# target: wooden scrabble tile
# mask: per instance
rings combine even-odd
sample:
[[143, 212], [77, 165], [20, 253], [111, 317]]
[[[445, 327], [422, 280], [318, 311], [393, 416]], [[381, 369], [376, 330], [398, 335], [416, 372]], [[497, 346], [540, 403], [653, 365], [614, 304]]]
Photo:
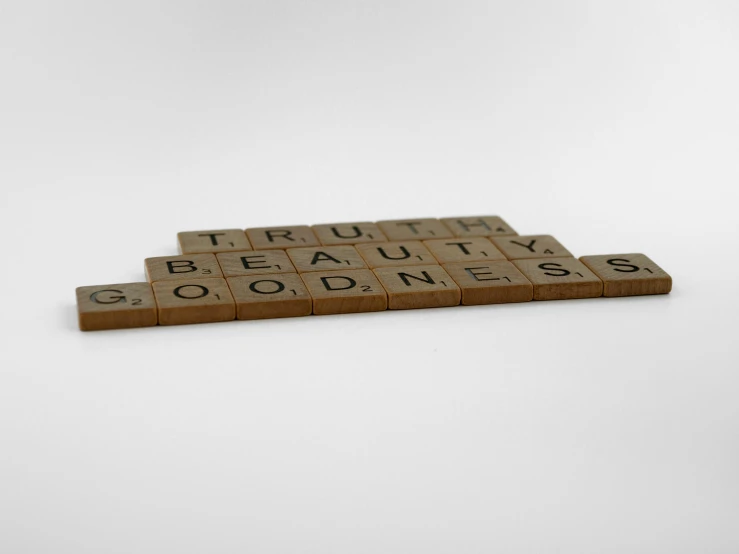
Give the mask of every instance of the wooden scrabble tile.
[[603, 296], [612, 297], [659, 294], [665, 294], [670, 292], [672, 287], [672, 278], [646, 255], [638, 254], [623, 254], [584, 256], [579, 259], [604, 282], [604, 291]]
[[261, 251], [255, 251], [220, 253], [216, 255], [219, 264], [225, 277], [259, 275], [277, 273], [294, 273], [296, 271], [285, 250], [263, 250]]
[[378, 221], [377, 224], [390, 241], [413, 240], [421, 240], [439, 238], [451, 238], [453, 235], [449, 229], [439, 220], [434, 218], [419, 218], [417, 219], [395, 220]]
[[236, 319], [245, 320], [306, 316], [312, 314], [312, 299], [303, 282], [297, 273], [278, 274], [232, 277], [226, 279], [236, 304]]
[[505, 237], [500, 238], [494, 237], [490, 239], [509, 260], [526, 259], [554, 258], [563, 257], [573, 257], [573, 255], [553, 237], [549, 235], [529, 235], [525, 236]]
[[510, 261], [491, 261], [489, 262], [462, 262], [446, 264], [443, 267], [461, 289], [462, 305], [474, 305], [525, 302], [533, 300], [533, 285]]
[[445, 270], [440, 265], [423, 265], [419, 266], [389, 267], [373, 269], [388, 295], [388, 309], [409, 309], [454, 306], [459, 305], [461, 297], [461, 291], [455, 282]]
[[387, 309], [387, 294], [372, 271], [367, 269], [347, 270], [304, 273], [300, 275], [313, 299], [313, 314], [320, 315], [346, 313], [382, 311]]
[[321, 244], [309, 226], [303, 225], [299, 226], [269, 227], [246, 229], [246, 233], [254, 249], [259, 250], [284, 249], [297, 247], [318, 246]]
[[360, 243], [381, 242], [388, 240], [375, 223], [367, 222], [357, 222], [355, 223], [321, 224], [312, 226], [313, 231], [323, 245], [352, 245]]
[[504, 236], [518, 235], [500, 216], [472, 216], [474, 217], [442, 218], [441, 220], [451, 231], [457, 237]]
[[603, 282], [581, 262], [574, 258], [557, 258], [555, 259], [537, 259], [513, 260], [514, 264], [534, 286], [534, 300], [550, 300], [601, 297], [603, 290]]
[[252, 249], [244, 231], [240, 229], [227, 229], [225, 230], [195, 231], [183, 232], [178, 233], [178, 242], [180, 254], [205, 253], [212, 253], [234, 251], [247, 251]]
[[355, 246], [325, 246], [302, 248], [291, 248], [286, 251], [296, 269], [300, 273], [312, 271], [322, 271], [352, 269], [363, 269], [368, 267], [355, 248]]
[[355, 247], [370, 268], [416, 265], [420, 265], [437, 264], [436, 259], [421, 241], [398, 241], [379, 244], [358, 244]]
[[473, 237], [469, 238], [436, 239], [423, 241], [424, 244], [438, 261], [441, 264], [457, 262], [488, 261], [499, 260], [507, 260], [506, 256], [501, 253], [489, 239], [482, 237]]
[[143, 282], [133, 283], [78, 287], [76, 290], [79, 328], [84, 331], [95, 330], [132, 328], [153, 326], [157, 325], [157, 309], [150, 283]]
[[158, 308], [159, 325], [171, 325], [229, 321], [235, 318], [236, 312], [234, 300], [225, 279], [221, 278], [209, 278], [205, 279], [194, 279], [190, 281], [158, 281], [152, 284]]
[[155, 257], [145, 259], [145, 270], [148, 282], [153, 282], [167, 280], [190, 280], [200, 278], [207, 278], [222, 277], [221, 269], [214, 254], [187, 254], [189, 255]]

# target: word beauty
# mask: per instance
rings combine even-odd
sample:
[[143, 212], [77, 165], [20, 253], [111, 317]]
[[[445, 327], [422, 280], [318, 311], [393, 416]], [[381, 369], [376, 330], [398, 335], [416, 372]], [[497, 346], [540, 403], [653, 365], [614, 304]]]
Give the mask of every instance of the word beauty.
[[551, 235], [520, 235], [498, 215], [434, 219], [430, 218], [386, 221], [194, 231], [178, 233], [179, 255], [148, 258], [144, 260], [146, 282], [78, 287], [77, 300], [80, 330], [95, 330], [318, 315], [549, 300], [663, 294], [671, 292], [672, 278], [645, 254], [619, 254], [576, 257]]

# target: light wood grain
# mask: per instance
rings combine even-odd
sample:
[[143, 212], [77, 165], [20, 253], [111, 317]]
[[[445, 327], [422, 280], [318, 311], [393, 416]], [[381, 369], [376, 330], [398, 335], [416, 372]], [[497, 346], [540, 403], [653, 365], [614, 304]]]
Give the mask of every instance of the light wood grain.
[[246, 251], [251, 250], [251, 246], [244, 231], [240, 229], [227, 229], [223, 230], [195, 231], [181, 232], [177, 234], [180, 254], [207, 253], [213, 253], [235, 251]]
[[342, 245], [344, 246], [325, 246], [302, 248], [295, 248], [287, 249], [286, 251], [298, 273], [313, 271], [325, 271], [351, 269], [366, 269], [367, 265], [354, 246]]
[[460, 262], [507, 260], [506, 256], [502, 254], [492, 242], [486, 238], [482, 237], [473, 237], [469, 238], [436, 239], [423, 241], [424, 244], [440, 264]]
[[303, 225], [295, 226], [270, 227], [250, 228], [246, 229], [246, 233], [251, 243], [254, 250], [264, 250], [283, 249], [299, 247], [318, 246], [320, 242], [309, 226]]
[[461, 299], [461, 291], [449, 274], [440, 265], [423, 265], [419, 266], [392, 267], [378, 268], [373, 270], [388, 295], [388, 309], [410, 309], [455, 306], [459, 304]]
[[222, 277], [222, 272], [214, 254], [187, 254], [189, 255], [155, 257], [145, 259], [145, 270], [148, 282], [153, 282], [167, 280], [189, 280], [201, 278], [207, 278]]
[[461, 289], [463, 305], [475, 305], [525, 302], [533, 300], [533, 285], [510, 261], [491, 261], [489, 262], [461, 262], [446, 264], [443, 267]]
[[380, 244], [359, 244], [355, 247], [370, 268], [436, 264], [436, 259], [421, 241], [394, 241]]
[[236, 317], [240, 320], [247, 320], [306, 316], [312, 314], [312, 299], [298, 273], [277, 274], [231, 277], [227, 280], [236, 304]]
[[661, 268], [646, 255], [637, 253], [630, 254], [620, 254], [584, 256], [579, 259], [604, 282], [604, 296], [611, 297], [662, 294], [668, 294], [672, 288], [672, 278]]
[[498, 236], [507, 236], [518, 235], [500, 216], [470, 216], [468, 217], [444, 218], [440, 219], [444, 225], [457, 237], [475, 237]]
[[525, 235], [527, 236], [504, 237], [494, 237], [490, 239], [498, 248], [509, 260], [572, 257], [574, 256], [551, 235]]
[[78, 287], [76, 291], [79, 328], [83, 331], [145, 327], [157, 325], [157, 309], [151, 285], [144, 282]]
[[330, 271], [318, 272], [307, 272], [300, 275], [313, 299], [313, 313], [317, 315], [382, 311], [387, 309], [387, 295], [374, 274], [368, 269]]
[[174, 325], [229, 321], [234, 319], [236, 314], [234, 299], [226, 282], [223, 278], [210, 278], [206, 279], [195, 279], [188, 281], [158, 281], [153, 284], [153, 290], [158, 308], [159, 325]]
[[557, 258], [555, 259], [536, 259], [516, 260], [512, 262], [534, 286], [534, 300], [552, 300], [601, 297], [603, 290], [603, 282], [581, 262], [574, 258]]
[[323, 245], [352, 245], [363, 243], [385, 242], [388, 240], [375, 223], [367, 222], [356, 222], [352, 223], [340, 223], [313, 225], [312, 228], [315, 234]]
[[278, 273], [294, 273], [296, 271], [285, 250], [262, 250], [260, 251], [255, 251], [220, 253], [216, 255], [219, 264], [225, 277], [260, 275]]
[[377, 224], [385, 235], [390, 241], [413, 240], [422, 240], [438, 238], [450, 238], [454, 235], [440, 220], [433, 218], [417, 218], [419, 219], [391, 220], [378, 221]]

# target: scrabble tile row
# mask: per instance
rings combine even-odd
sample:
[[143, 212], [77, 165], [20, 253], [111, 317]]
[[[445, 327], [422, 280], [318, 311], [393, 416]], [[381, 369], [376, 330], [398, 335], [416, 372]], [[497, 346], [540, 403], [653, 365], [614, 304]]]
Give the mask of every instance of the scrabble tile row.
[[[251, 268], [263, 272], [224, 277], [224, 267], [235, 260], [222, 261], [212, 255], [147, 259], [147, 274], [152, 282], [80, 287], [77, 292], [80, 329], [87, 330], [165, 325], [302, 316], [465, 305], [494, 304], [546, 300], [669, 293], [671, 289], [671, 277], [644, 254], [623, 254], [599, 256], [515, 259], [505, 259], [400, 265], [369, 268], [356, 266], [363, 258], [336, 259], [348, 269], [309, 269], [299, 272], [289, 251], [275, 258], [263, 257]], [[300, 252], [296, 259], [324, 261], [321, 250], [311, 249], [312, 257]], [[240, 266], [254, 265], [249, 258]], [[168, 273], [159, 272], [163, 263]]]
[[369, 243], [410, 240], [505, 236], [516, 236], [516, 232], [499, 216], [475, 216], [469, 217], [436, 219], [430, 218], [368, 222], [325, 224], [310, 226], [304, 225], [239, 229], [182, 232], [178, 234], [179, 251], [183, 254], [212, 253], [235, 251], [286, 249], [296, 247], [353, 245]]

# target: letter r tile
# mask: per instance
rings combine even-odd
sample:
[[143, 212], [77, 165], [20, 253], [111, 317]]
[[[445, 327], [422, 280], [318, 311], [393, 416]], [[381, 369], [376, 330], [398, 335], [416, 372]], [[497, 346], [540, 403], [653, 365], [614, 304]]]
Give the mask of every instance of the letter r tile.
[[221, 269], [214, 254], [191, 254], [187, 255], [157, 257], [145, 259], [145, 271], [149, 282], [169, 280], [189, 280], [201, 278], [207, 278], [222, 277]]
[[309, 226], [303, 225], [298, 226], [247, 228], [246, 233], [252, 245], [254, 250], [262, 250], [283, 249], [299, 247], [316, 246], [321, 244]]
[[387, 294], [372, 271], [367, 269], [312, 272], [299, 274], [313, 299], [313, 313], [317, 315], [382, 311], [387, 309]]

